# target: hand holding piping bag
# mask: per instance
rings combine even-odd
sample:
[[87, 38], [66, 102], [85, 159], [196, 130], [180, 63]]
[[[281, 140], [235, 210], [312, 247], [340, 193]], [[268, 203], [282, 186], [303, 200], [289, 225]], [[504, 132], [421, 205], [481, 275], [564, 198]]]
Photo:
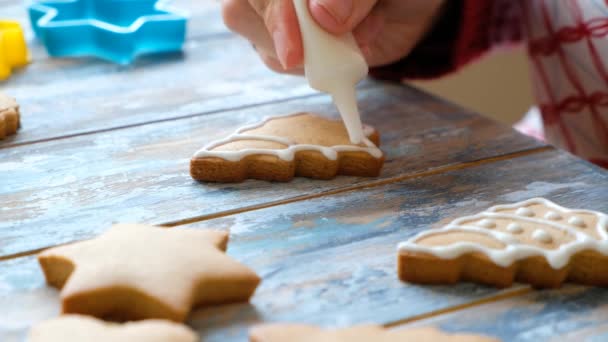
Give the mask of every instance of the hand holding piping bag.
[[368, 66], [354, 38], [351, 33], [336, 35], [331, 34], [319, 27], [312, 17], [307, 6], [308, 0], [293, 0], [300, 25], [304, 49], [305, 74], [311, 87], [315, 89], [329, 93], [337, 106], [349, 134], [350, 139], [353, 144], [360, 144], [364, 138], [357, 102], [355, 85], [368, 74]]
[[359, 143], [362, 137], [361, 126], [355, 100], [354, 85], [367, 74], [367, 64], [374, 66], [389, 64], [404, 57], [424, 35], [440, 11], [444, 0], [236, 0], [223, 0], [223, 16], [228, 27], [251, 41], [265, 63], [274, 71], [302, 74], [306, 65], [306, 75], [313, 88], [331, 93], [343, 117], [353, 143]]

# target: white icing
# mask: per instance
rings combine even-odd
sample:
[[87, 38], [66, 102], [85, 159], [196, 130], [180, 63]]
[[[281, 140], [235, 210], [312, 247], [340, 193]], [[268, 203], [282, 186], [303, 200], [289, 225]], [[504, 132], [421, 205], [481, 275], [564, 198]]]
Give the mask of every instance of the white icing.
[[508, 232], [516, 234], [522, 233], [524, 231], [522, 227], [518, 223], [512, 222], [513, 223], [509, 223], [506, 228]]
[[293, 0], [299, 24], [304, 50], [304, 61], [305, 75], [312, 88], [329, 93], [332, 97], [341, 115], [349, 135], [350, 141], [355, 144], [361, 143], [365, 138], [358, 109], [355, 85], [368, 75], [368, 65], [356, 41], [351, 33], [336, 35], [330, 33], [321, 28], [313, 18], [308, 8], [308, 0]]
[[562, 219], [562, 216], [556, 212], [554, 211], [548, 211], [544, 216], [545, 219], [552, 220], [558, 220]]
[[586, 227], [584, 220], [577, 216], [573, 216], [568, 219], [568, 223], [574, 226], [582, 228]]
[[[398, 248], [399, 252], [418, 252], [430, 254], [443, 259], [453, 259], [465, 254], [476, 252], [482, 253], [492, 260], [497, 266], [506, 267], [519, 260], [534, 256], [543, 256], [552, 268], [559, 269], [567, 265], [572, 256], [581, 251], [595, 251], [608, 257], [608, 215], [598, 212], [586, 210], [574, 210], [565, 208], [543, 198], [535, 198], [523, 202], [507, 205], [499, 205], [490, 208], [486, 211], [476, 215], [459, 218], [442, 228], [425, 231], [410, 239], [399, 244]], [[547, 249], [535, 246], [517, 243], [517, 240], [512, 235], [495, 230], [484, 229], [477, 226], [461, 224], [465, 222], [469, 222], [479, 220], [484, 218], [516, 220], [538, 225], [544, 225], [564, 232], [573, 237], [572, 241], [562, 244], [557, 249]], [[534, 204], [544, 205], [557, 211], [566, 213], [592, 215], [597, 216], [597, 223], [595, 230], [599, 240], [592, 236], [571, 226], [543, 219], [520, 216], [521, 212], [516, 215], [507, 214], [501, 211], [526, 207]], [[494, 249], [474, 242], [462, 241], [443, 246], [428, 246], [418, 245], [416, 241], [434, 234], [453, 231], [467, 231], [489, 236], [504, 244], [506, 248]]]
[[[209, 157], [215, 157], [234, 162], [242, 160], [246, 156], [263, 154], [266, 155], [272, 155], [286, 161], [292, 161], [297, 151], [317, 151], [323, 154], [327, 159], [337, 160], [339, 152], [362, 152], [367, 153], [375, 158], [381, 158], [383, 154], [381, 150], [374, 145], [367, 137], [373, 132], [372, 128], [368, 126], [364, 125], [364, 132], [366, 136], [362, 141], [365, 146], [345, 145], [338, 145], [329, 147], [317, 145], [305, 144], [299, 144], [286, 138], [266, 135], [254, 135], [246, 134], [245, 132], [261, 127], [271, 120], [299, 115], [304, 115], [307, 113], [298, 113], [285, 116], [279, 116], [266, 118], [260, 123], [240, 128], [236, 132], [225, 139], [215, 141], [204, 147], [195, 153], [193, 158], [198, 159]], [[214, 148], [239, 140], [255, 140], [273, 142], [279, 143], [287, 147], [283, 149], [274, 149], [252, 148], [243, 149], [238, 151], [213, 151]]]
[[535, 215], [533, 211], [530, 209], [525, 207], [521, 207], [516, 210], [516, 214], [520, 216], [532, 217]]
[[488, 219], [483, 219], [477, 223], [478, 226], [486, 228], [492, 228], [496, 227], [496, 223], [494, 220]]
[[537, 241], [543, 243], [550, 243], [554, 240], [553, 239], [549, 233], [548, 233], [544, 230], [540, 229], [536, 229], [532, 234], [532, 238]]

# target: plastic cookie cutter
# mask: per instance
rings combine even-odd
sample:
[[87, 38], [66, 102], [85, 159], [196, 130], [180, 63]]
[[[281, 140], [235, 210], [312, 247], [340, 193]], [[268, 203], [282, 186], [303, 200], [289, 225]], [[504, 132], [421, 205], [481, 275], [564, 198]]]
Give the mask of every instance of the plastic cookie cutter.
[[180, 51], [185, 41], [187, 16], [168, 6], [166, 1], [152, 0], [45, 0], [32, 2], [29, 6], [29, 16], [36, 35], [44, 44], [49, 54], [55, 57], [71, 57], [94, 56], [120, 64], [130, 64], [138, 55], [154, 53]]
[[22, 28], [19, 23], [12, 21], [6, 21], [0, 20], [0, 80], [6, 79], [11, 75], [13, 67], [14, 68], [25, 66], [28, 62], [28, 52]]

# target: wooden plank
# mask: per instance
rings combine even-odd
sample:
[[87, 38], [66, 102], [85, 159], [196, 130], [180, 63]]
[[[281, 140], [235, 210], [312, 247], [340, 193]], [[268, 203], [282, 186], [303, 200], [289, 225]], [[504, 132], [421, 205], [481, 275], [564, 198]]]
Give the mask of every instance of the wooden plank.
[[474, 332], [497, 337], [505, 341], [535, 342], [540, 341], [608, 341], [608, 292], [605, 288], [587, 287], [571, 285], [559, 290], [534, 291], [526, 295], [486, 304], [448, 314], [435, 317], [411, 324], [402, 327], [434, 325], [451, 332]]
[[53, 60], [36, 62], [10, 80], [5, 86], [0, 86], [0, 90], [17, 98], [21, 106], [23, 127], [18, 134], [0, 143], [0, 148], [73, 135], [95, 132], [161, 120], [207, 113], [315, 93], [301, 78], [273, 73], [262, 64], [249, 44], [233, 35], [210, 40], [190, 40], [186, 45], [184, 55], [152, 56], [139, 59], [132, 66], [120, 66], [95, 60], [59, 61]]
[[361, 92], [361, 105], [364, 120], [377, 127], [383, 136], [383, 149], [388, 156], [381, 178], [339, 177], [331, 181], [317, 181], [300, 179], [284, 184], [251, 181], [240, 184], [198, 184], [189, 177], [189, 159], [194, 151], [210, 141], [226, 136], [245, 123], [259, 121], [265, 116], [308, 110], [336, 115], [329, 97], [318, 96], [241, 110], [153, 124], [127, 129], [0, 150], [0, 168], [4, 180], [0, 184], [0, 255], [5, 256], [51, 245], [90, 237], [114, 221], [138, 221], [158, 224], [217, 215], [231, 211], [377, 182], [381, 182], [430, 169], [468, 162], [543, 146], [539, 142], [522, 136], [510, 129], [404, 86], [387, 85]]
[[[400, 282], [396, 275], [396, 244], [442, 220], [481, 211], [492, 204], [514, 202], [536, 196], [544, 196], [564, 205], [608, 211], [608, 173], [556, 151], [513, 159], [353, 192], [343, 193], [226, 217], [190, 225], [191, 228], [231, 229], [231, 240], [228, 253], [255, 269], [264, 279], [250, 304], [237, 304], [197, 310], [188, 322], [198, 330], [205, 341], [243, 341], [248, 327], [259, 322], [294, 321], [331, 326], [370, 322], [386, 324], [487, 298], [518, 292], [527, 287], [519, 286], [503, 291], [472, 284], [461, 284], [454, 286], [419, 286]], [[45, 287], [42, 276], [32, 256], [0, 262], [0, 305], [6, 314], [0, 317], [0, 336], [22, 336], [31, 323], [56, 315], [58, 308], [58, 297], [56, 292]]]
[[[70, 135], [80, 134], [178, 117], [209, 112], [313, 93], [302, 79], [293, 76], [277, 75], [266, 68], [248, 43], [234, 36], [228, 34], [221, 21], [219, 2], [207, 0], [198, 2], [178, 1], [175, 6], [189, 10], [192, 16], [189, 23], [190, 37], [184, 49], [184, 54], [176, 54], [142, 57], [130, 66], [120, 66], [91, 58], [67, 59], [49, 59], [39, 44], [31, 42], [33, 63], [20, 71], [0, 88], [18, 99], [22, 107], [23, 127], [19, 134], [0, 142], [0, 147], [7, 147]], [[9, 17], [21, 18], [32, 39], [23, 4], [8, 7]]]

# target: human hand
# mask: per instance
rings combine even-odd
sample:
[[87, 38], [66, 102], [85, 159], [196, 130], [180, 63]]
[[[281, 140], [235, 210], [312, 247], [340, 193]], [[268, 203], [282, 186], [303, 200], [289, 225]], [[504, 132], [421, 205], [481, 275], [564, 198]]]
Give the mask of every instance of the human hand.
[[[444, 0], [308, 0], [311, 14], [317, 23], [328, 32], [335, 34], [353, 33], [370, 67], [386, 65], [397, 61], [406, 56], [427, 33], [440, 13]], [[303, 72], [303, 49], [299, 26], [292, 0], [222, 0], [222, 10], [224, 21], [230, 29], [251, 41], [261, 58], [269, 68], [276, 71], [300, 74]]]

